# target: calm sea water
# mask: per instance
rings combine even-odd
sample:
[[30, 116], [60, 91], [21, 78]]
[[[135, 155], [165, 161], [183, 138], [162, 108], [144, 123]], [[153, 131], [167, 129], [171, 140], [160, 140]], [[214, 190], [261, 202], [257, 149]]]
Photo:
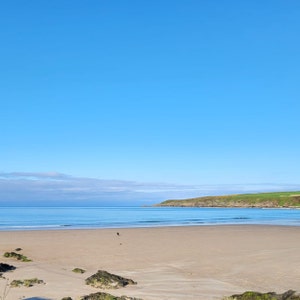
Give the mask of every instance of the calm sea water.
[[282, 225], [289, 225], [300, 226], [300, 209], [258, 209], [250, 208], [246, 209], [238, 208], [161, 208], [155, 207], [151, 208], [133, 207], [4, 207], [0, 209], [0, 230], [28, 230], [59, 229], [106, 228], [154, 227], [161, 226], [171, 226], [210, 225], [243, 224], [259, 224]]

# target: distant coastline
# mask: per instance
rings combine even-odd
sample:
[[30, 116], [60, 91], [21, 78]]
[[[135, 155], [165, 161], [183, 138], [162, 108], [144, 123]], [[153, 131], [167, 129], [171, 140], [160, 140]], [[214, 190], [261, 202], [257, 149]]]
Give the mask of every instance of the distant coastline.
[[236, 208], [300, 208], [300, 191], [296, 191], [294, 192], [279, 192], [267, 193], [245, 194], [228, 195], [220, 196], [211, 196], [192, 198], [180, 200], [167, 200], [160, 203], [154, 206], [161, 207], [199, 207]]

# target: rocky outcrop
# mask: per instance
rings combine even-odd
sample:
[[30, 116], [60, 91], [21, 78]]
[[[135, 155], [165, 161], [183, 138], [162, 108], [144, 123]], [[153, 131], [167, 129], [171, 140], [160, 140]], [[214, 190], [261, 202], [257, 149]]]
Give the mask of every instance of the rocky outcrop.
[[226, 299], [228, 300], [300, 300], [300, 294], [296, 294], [296, 292], [291, 290], [288, 290], [288, 291], [282, 294], [278, 294], [273, 292], [263, 293], [248, 291], [242, 294], [237, 295], [233, 295], [230, 297]]
[[114, 296], [110, 294], [102, 292], [97, 292], [99, 293], [95, 293], [85, 296], [81, 297], [80, 300], [143, 300], [141, 299], [124, 296], [118, 297], [119, 296]]
[[100, 270], [95, 274], [86, 279], [86, 284], [90, 285], [94, 287], [105, 289], [115, 289], [127, 286], [128, 285], [137, 284], [133, 280], [129, 279], [107, 272], [107, 271]]

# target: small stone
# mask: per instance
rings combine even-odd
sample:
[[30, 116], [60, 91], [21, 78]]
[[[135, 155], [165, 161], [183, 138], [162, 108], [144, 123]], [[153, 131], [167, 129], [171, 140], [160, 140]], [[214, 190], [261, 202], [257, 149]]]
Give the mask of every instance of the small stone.
[[84, 269], [79, 268], [75, 268], [72, 270], [72, 272], [77, 273], [78, 273], [82, 274], [86, 272]]
[[16, 269], [17, 268], [13, 266], [5, 263], [0, 263], [0, 272], [4, 272], [11, 271]]

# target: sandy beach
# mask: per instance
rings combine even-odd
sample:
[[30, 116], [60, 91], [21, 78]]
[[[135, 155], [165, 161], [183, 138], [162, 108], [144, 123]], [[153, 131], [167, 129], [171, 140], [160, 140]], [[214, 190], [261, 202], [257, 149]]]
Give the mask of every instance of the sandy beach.
[[[26, 287], [10, 288], [6, 300], [33, 299], [37, 298], [58, 300], [68, 296], [76, 300], [81, 296], [96, 292], [99, 290], [85, 284], [85, 279], [101, 269], [135, 280], [137, 284], [120, 289], [106, 291], [117, 296], [124, 295], [141, 298], [145, 300], [180, 299], [202, 300], [217, 299], [247, 290], [284, 292], [289, 289], [299, 290], [300, 267], [300, 227], [262, 226], [200, 226], [198, 227], [176, 227], [154, 228], [39, 231], [20, 231], [0, 232], [0, 262], [17, 266], [16, 270], [3, 274], [8, 280], [36, 278], [41, 279], [46, 283], [28, 288]], [[1, 256], [7, 251], [13, 251], [19, 247], [23, 250], [19, 251], [33, 261], [23, 262]], [[77, 274], [71, 271], [77, 267], [87, 270], [85, 274]], [[7, 281], [0, 278], [0, 296]]]

